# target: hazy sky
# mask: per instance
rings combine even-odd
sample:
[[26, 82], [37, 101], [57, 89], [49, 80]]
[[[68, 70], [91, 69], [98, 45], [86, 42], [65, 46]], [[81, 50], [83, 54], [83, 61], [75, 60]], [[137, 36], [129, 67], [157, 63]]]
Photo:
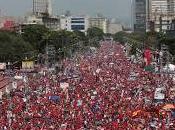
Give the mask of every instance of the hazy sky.
[[[131, 19], [131, 15], [130, 6], [131, 6], [130, 1], [132, 0], [52, 0], [54, 14], [60, 14], [66, 11], [66, 10], [70, 10], [73, 14], [85, 14], [94, 15], [98, 13], [100, 13], [104, 14], [104, 16], [116, 18], [120, 19], [122, 21], [129, 23]], [[0, 0], [0, 7], [2, 14], [6, 15], [15, 16], [20, 16], [25, 14], [26, 13], [31, 11], [32, 9], [32, 0]]]

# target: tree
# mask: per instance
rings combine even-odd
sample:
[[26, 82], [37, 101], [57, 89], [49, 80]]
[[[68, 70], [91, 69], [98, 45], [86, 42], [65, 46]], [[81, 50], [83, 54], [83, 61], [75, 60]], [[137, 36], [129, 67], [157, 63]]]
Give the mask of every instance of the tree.
[[26, 52], [33, 51], [33, 49], [31, 45], [27, 42], [26, 42], [21, 38], [23, 37], [18, 36], [14, 33], [6, 32], [0, 32], [0, 61], [3, 62], [10, 61], [14, 62], [12, 61], [22, 60], [24, 57], [24, 55]]
[[89, 41], [88, 42], [89, 47], [90, 46], [99, 47], [99, 41], [103, 39], [104, 35], [103, 30], [96, 27], [91, 27], [93, 28], [89, 28], [87, 31], [87, 37]]
[[25, 41], [30, 43], [34, 49], [39, 51], [40, 52], [44, 49], [45, 45], [45, 40], [48, 38], [46, 38], [49, 31], [50, 30], [43, 25], [27, 25], [24, 29], [24, 34], [23, 32], [22, 37]]
[[113, 35], [114, 40], [120, 42], [120, 43], [124, 43], [124, 36], [125, 38], [128, 34], [122, 31], [120, 32], [118, 32]]
[[81, 41], [86, 41], [87, 39], [87, 38], [84, 32], [78, 31], [77, 31], [72, 32], [76, 35], [78, 40]]
[[81, 41], [86, 39], [86, 37], [84, 33], [76, 31], [74, 32], [72, 32], [64, 30], [59, 30], [61, 31], [50, 31], [48, 35], [49, 35], [47, 42], [47, 44], [51, 44], [55, 46], [56, 50], [58, 52], [59, 58], [60, 56], [62, 57], [69, 56], [78, 49], [77, 44]]
[[167, 45], [171, 54], [174, 56], [175, 56], [175, 38], [172, 38], [166, 37], [166, 39], [164, 39], [163, 43]]
[[103, 30], [96, 27], [91, 27], [93, 28], [89, 28], [87, 31], [87, 37], [91, 39], [95, 38], [99, 40], [102, 40], [104, 35], [104, 34]]

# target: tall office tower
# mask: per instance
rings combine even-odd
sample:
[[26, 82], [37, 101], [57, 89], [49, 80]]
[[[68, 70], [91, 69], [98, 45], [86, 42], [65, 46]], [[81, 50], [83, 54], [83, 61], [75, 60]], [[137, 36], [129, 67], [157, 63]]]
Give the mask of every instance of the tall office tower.
[[173, 19], [175, 19], [175, 0], [150, 0], [150, 2], [149, 7], [150, 7], [148, 12], [150, 17], [149, 21], [153, 21], [155, 25], [155, 31], [166, 31], [170, 29], [170, 25]]
[[52, 15], [52, 11], [51, 0], [33, 0], [33, 14], [37, 15], [38, 16], [43, 15], [41, 14], [45, 14]]
[[134, 30], [136, 32], [146, 32], [147, 28], [147, 18], [148, 18], [147, 14], [148, 14], [147, 12], [148, 8], [147, 10], [148, 6], [148, 0], [133, 0], [132, 3], [133, 20]]

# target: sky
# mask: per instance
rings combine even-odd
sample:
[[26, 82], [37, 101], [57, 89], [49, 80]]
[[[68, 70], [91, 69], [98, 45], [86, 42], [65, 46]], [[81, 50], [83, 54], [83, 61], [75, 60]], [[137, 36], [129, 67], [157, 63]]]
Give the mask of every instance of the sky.
[[[90, 15], [95, 16], [95, 14], [100, 13], [107, 17], [112, 18], [116, 18], [120, 20], [121, 22], [130, 23], [131, 19], [131, 5], [130, 1], [132, 0], [52, 0], [53, 10], [54, 14], [61, 14], [67, 10], [69, 10], [74, 14], [86, 14]], [[31, 12], [32, 8], [32, 0], [0, 0], [0, 6], [1, 14], [11, 16], [24, 16], [27, 12]]]

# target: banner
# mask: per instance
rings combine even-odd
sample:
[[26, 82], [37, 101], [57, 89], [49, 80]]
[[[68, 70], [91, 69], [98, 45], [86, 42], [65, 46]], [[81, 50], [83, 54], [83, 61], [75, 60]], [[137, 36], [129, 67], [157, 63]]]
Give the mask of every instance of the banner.
[[22, 64], [22, 69], [34, 69], [34, 61], [23, 61]]
[[63, 82], [60, 83], [60, 88], [63, 88], [61, 89], [65, 90], [69, 87], [69, 83]]
[[3, 94], [1, 90], [0, 92], [0, 98], [2, 101], [2, 99]]
[[164, 89], [162, 88], [156, 88], [154, 95], [154, 99], [158, 100], [162, 100], [165, 99]]

